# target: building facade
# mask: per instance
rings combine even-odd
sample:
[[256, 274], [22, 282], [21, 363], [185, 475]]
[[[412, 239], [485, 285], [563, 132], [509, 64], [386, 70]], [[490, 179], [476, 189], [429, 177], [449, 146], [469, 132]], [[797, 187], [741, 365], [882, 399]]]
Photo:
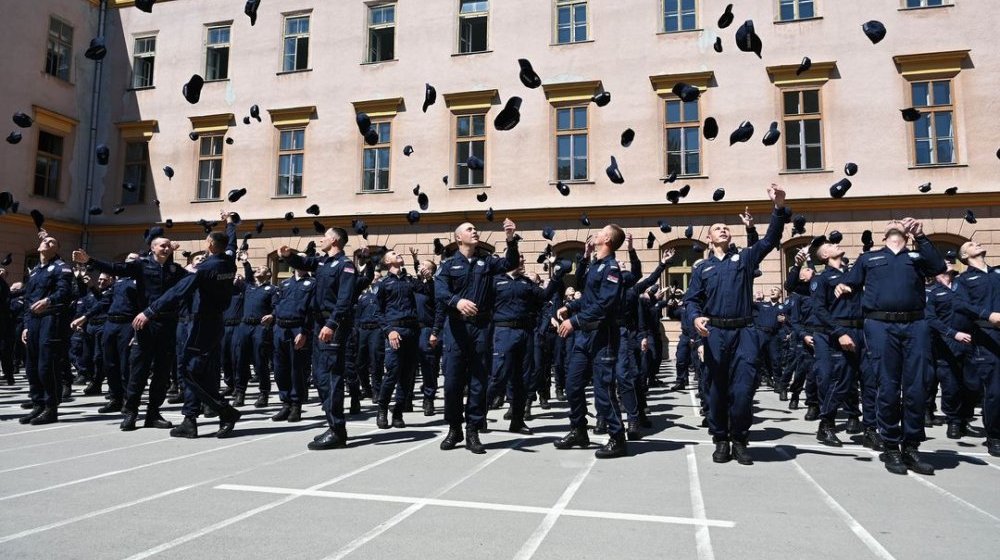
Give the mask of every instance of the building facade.
[[[700, 241], [713, 221], [739, 225], [738, 214], [748, 207], [764, 230], [769, 210], [765, 189], [772, 182], [785, 186], [793, 211], [809, 219], [804, 234], [790, 235], [762, 267], [761, 289], [779, 284], [793, 253], [816, 235], [839, 229], [852, 257], [866, 228], [878, 232], [887, 219], [913, 215], [944, 249], [974, 237], [992, 248], [1000, 243], [998, 199], [1000, 131], [992, 118], [1000, 82], [1000, 60], [990, 55], [998, 17], [975, 0], [766, 0], [738, 3], [733, 25], [718, 29], [723, 0], [287, 0], [262, 2], [253, 27], [236, 2], [157, 1], [149, 14], [127, 1], [49, 0], [41, 3], [4, 0], [3, 40], [13, 66], [0, 86], [0, 103], [9, 114], [21, 109], [37, 119], [20, 144], [0, 148], [0, 184], [21, 202], [20, 214], [0, 216], [0, 238], [17, 277], [36, 245], [27, 209], [42, 208], [55, 232], [109, 258], [136, 249], [146, 228], [172, 220], [168, 235], [196, 251], [205, 233], [197, 221], [218, 219], [220, 209], [237, 210], [248, 225], [263, 219], [265, 229], [250, 242], [252, 261], [276, 265], [274, 250], [284, 244], [304, 248], [314, 228], [306, 207], [319, 204], [321, 224], [348, 227], [355, 218], [368, 223], [369, 239], [352, 236], [352, 246], [415, 247], [426, 256], [463, 221], [475, 221], [491, 244], [502, 238], [502, 218], [517, 220], [530, 270], [548, 244], [561, 257], [579, 252], [592, 229], [614, 221], [633, 233], [641, 257], [651, 269], [661, 248], [676, 247], [680, 257], [662, 282], [683, 287], [696, 256], [683, 232], [689, 224]], [[738, 50], [734, 34], [744, 20], [752, 20], [763, 44], [762, 57]], [[495, 129], [494, 118], [514, 96], [521, 98], [519, 124], [509, 132]], [[99, 73], [82, 52], [102, 28], [108, 51]], [[849, 161], [859, 166], [850, 192], [837, 200], [829, 194]], [[519, 59], [529, 59], [543, 85], [531, 90], [519, 81]], [[206, 80], [197, 104], [186, 102], [181, 89], [195, 73]], [[379, 140], [368, 146], [355, 123], [358, 112], [369, 114]], [[886, 24], [886, 38], [875, 45], [862, 32], [862, 23], [874, 19]], [[728, 136], [745, 120], [756, 128], [751, 141], [731, 145]], [[681, 81], [701, 90], [698, 99], [684, 103], [672, 91]], [[405, 215], [418, 207], [416, 186], [430, 199], [417, 224], [409, 224]], [[605, 171], [614, 156], [626, 181], [613, 185]], [[47, 176], [54, 147], [61, 138], [59, 177]], [[691, 192], [676, 205], [667, 201], [666, 193], [688, 184]], [[94, 165], [95, 145], [110, 147], [108, 165]], [[782, 136], [769, 147], [760, 141], [773, 122]], [[905, 123], [899, 110], [918, 107], [921, 119]], [[718, 137], [706, 139], [705, 122], [711, 116], [718, 124]], [[436, 103], [424, 108], [426, 83], [436, 88]], [[235, 205], [224, 199], [236, 187], [248, 191]], [[599, 107], [591, 97], [609, 91], [611, 103]], [[485, 162], [482, 170], [468, 168], [469, 155]], [[557, 230], [551, 243], [540, 235], [546, 225]], [[623, 148], [624, 130], [634, 130], [635, 141]], [[964, 221], [967, 208], [977, 215], [978, 224]], [[726, 190], [722, 202], [711, 198], [718, 187]], [[73, 30], [68, 46], [63, 23]], [[256, 104], [260, 119], [247, 118]]]

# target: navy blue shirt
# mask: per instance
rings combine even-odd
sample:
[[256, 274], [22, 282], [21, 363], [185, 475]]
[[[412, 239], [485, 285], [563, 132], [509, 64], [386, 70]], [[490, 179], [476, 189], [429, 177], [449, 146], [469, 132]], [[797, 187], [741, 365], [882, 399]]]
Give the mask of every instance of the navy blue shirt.
[[971, 333], [973, 325], [971, 318], [958, 310], [961, 304], [960, 299], [965, 299], [965, 295], [956, 293], [960, 289], [960, 285], [955, 279], [950, 287], [938, 282], [931, 286], [927, 294], [926, 316], [932, 329], [941, 339], [952, 340], [958, 332]]
[[240, 321], [244, 314], [245, 293], [246, 287], [245, 281], [237, 280], [232, 285], [232, 290], [228, 305], [224, 312], [224, 318], [227, 322]]
[[277, 295], [277, 289], [269, 283], [248, 285], [245, 289], [243, 319], [259, 322], [262, 317], [274, 314], [274, 305]]
[[374, 295], [375, 301], [376, 319], [383, 332], [387, 334], [394, 328], [394, 324], [403, 323], [412, 323], [414, 327], [418, 325], [418, 315], [416, 297], [417, 291], [428, 295], [433, 293], [433, 286], [416, 278], [404, 273], [397, 275], [390, 271], [381, 281]]
[[848, 273], [839, 282], [855, 289], [863, 287], [861, 306], [865, 313], [874, 311], [891, 312], [921, 311], [925, 309], [925, 278], [935, 276], [945, 271], [946, 264], [931, 241], [926, 236], [916, 237], [917, 251], [907, 251], [905, 247], [898, 254], [894, 254], [888, 247], [864, 253], [858, 259]]
[[771, 302], [765, 301], [763, 302], [755, 302], [753, 307], [755, 311], [755, 326], [760, 329], [771, 331], [775, 331], [779, 328], [778, 316], [783, 313], [778, 304]]
[[562, 276], [561, 267], [556, 265], [556, 274], [544, 289], [539, 286], [523, 275], [515, 277], [505, 273], [494, 277], [494, 321], [515, 322], [524, 321], [532, 324], [536, 323], [538, 313], [547, 300], [562, 290]]
[[[170, 258], [161, 265], [152, 257], [141, 257], [129, 262], [115, 263], [108, 263], [92, 258], [87, 264], [97, 270], [121, 278], [131, 278], [137, 282], [138, 289], [136, 303], [141, 308], [147, 307], [150, 303], [156, 300], [189, 274], [184, 268], [177, 264]], [[176, 303], [159, 311], [165, 314], [176, 313], [179, 305]]]
[[829, 267], [820, 274], [814, 277], [810, 285], [811, 297], [813, 304], [810, 310], [813, 317], [836, 338], [848, 333], [848, 327], [837, 324], [837, 320], [858, 320], [863, 319], [863, 315], [861, 303], [861, 294], [856, 293], [844, 294], [838, 299], [835, 295], [835, 288], [842, 280], [845, 272]]
[[335, 256], [305, 256], [299, 253], [291, 255], [286, 261], [293, 268], [314, 272], [316, 285], [309, 310], [315, 320], [328, 328], [335, 330], [341, 322], [349, 321], [353, 316], [353, 307], [356, 296], [355, 291], [357, 280], [357, 273], [355, 265], [342, 251]]
[[137, 280], [125, 277], [117, 279], [112, 287], [112, 301], [108, 311], [108, 315], [133, 318], [141, 309], [138, 304], [138, 293]]
[[280, 283], [278, 294], [274, 307], [274, 314], [277, 319], [285, 321], [294, 321], [301, 320], [308, 325], [309, 321], [305, 321], [316, 284], [315, 279], [308, 277], [296, 277], [288, 278]]
[[152, 318], [166, 309], [176, 310], [181, 302], [197, 293], [199, 298], [199, 303], [195, 312], [195, 320], [200, 316], [222, 316], [229, 305], [233, 292], [233, 282], [236, 275], [236, 225], [230, 222], [227, 226], [228, 243], [226, 249], [222, 252], [208, 256], [197, 268], [194, 274], [189, 274], [148, 306], [144, 313], [147, 317]]
[[956, 281], [959, 286], [958, 292], [960, 296], [959, 309], [962, 313], [974, 320], [988, 320], [990, 314], [995, 311], [1000, 311], [1000, 268], [994, 267], [988, 267], [986, 271], [970, 267], [957, 277]]
[[23, 316], [25, 320], [32, 316], [31, 307], [37, 302], [47, 298], [49, 302], [49, 311], [61, 309], [66, 313], [70, 312], [69, 306], [74, 296], [74, 277], [72, 267], [57, 257], [51, 261], [44, 264], [40, 263], [29, 271], [24, 290], [24, 305]]
[[574, 328], [578, 330], [589, 331], [594, 330], [603, 324], [617, 320], [621, 302], [622, 280], [622, 272], [613, 253], [601, 259], [596, 260], [590, 263], [582, 283], [583, 297], [568, 303], [567, 307], [573, 314], [570, 320]]
[[461, 317], [456, 306], [461, 299], [471, 300], [478, 308], [480, 317], [484, 319], [489, 318], [493, 305], [493, 277], [513, 268], [519, 261], [519, 253], [516, 241], [512, 240], [507, 243], [505, 257], [501, 258], [493, 255], [467, 258], [458, 252], [441, 262], [435, 275], [435, 296], [438, 304], [447, 311], [449, 317]]
[[380, 281], [361, 293], [357, 300], [355, 308], [356, 319], [357, 325], [369, 325], [378, 321], [378, 317], [376, 299], [376, 295], [380, 289], [381, 281]]

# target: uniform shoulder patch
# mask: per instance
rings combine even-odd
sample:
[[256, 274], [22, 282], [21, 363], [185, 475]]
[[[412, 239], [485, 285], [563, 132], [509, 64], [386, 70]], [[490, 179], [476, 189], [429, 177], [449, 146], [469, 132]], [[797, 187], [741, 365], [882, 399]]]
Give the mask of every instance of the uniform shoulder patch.
[[814, 281], [811, 282], [810, 287], [810, 291], [816, 291], [818, 287], [818, 282], [814, 280]]
[[732, 262], [739, 262], [740, 258], [739, 252], [735, 254], [734, 253], [731, 259]]

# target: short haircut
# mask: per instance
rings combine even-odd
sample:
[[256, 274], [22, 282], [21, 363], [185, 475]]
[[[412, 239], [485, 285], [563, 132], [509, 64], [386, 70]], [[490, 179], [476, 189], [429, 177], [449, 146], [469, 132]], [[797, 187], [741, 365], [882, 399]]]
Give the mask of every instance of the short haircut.
[[610, 244], [613, 251], [617, 251], [621, 247], [625, 240], [625, 233], [623, 229], [616, 224], [609, 224], [607, 227], [611, 228], [612, 232], [610, 240]]
[[337, 243], [342, 250], [347, 245], [349, 237], [347, 232], [342, 228], [337, 227], [333, 227], [328, 230], [327, 235], [332, 237]]
[[432, 272], [436, 272], [437, 268], [437, 264], [432, 260], [426, 259], [428, 260], [423, 260], [420, 264], [422, 265]]
[[229, 237], [225, 233], [219, 232], [211, 232], [208, 236], [214, 246], [221, 251], [225, 248], [229, 241]]

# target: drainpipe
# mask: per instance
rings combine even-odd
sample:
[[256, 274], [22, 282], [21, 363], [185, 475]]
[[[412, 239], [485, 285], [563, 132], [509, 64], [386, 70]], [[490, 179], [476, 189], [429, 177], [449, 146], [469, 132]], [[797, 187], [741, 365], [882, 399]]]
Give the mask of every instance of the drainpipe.
[[[94, 192], [95, 158], [100, 110], [100, 102], [102, 86], [103, 59], [95, 62], [93, 74], [93, 81], [91, 93], [91, 111], [87, 158], [86, 181], [83, 209], [83, 230], [81, 242], [84, 248], [88, 247], [90, 235], [89, 230], [91, 219], [89, 209], [93, 204]], [[98, 36], [104, 37], [107, 8], [107, 0], [100, 0], [98, 20]], [[105, 41], [109, 40], [105, 36]]]

